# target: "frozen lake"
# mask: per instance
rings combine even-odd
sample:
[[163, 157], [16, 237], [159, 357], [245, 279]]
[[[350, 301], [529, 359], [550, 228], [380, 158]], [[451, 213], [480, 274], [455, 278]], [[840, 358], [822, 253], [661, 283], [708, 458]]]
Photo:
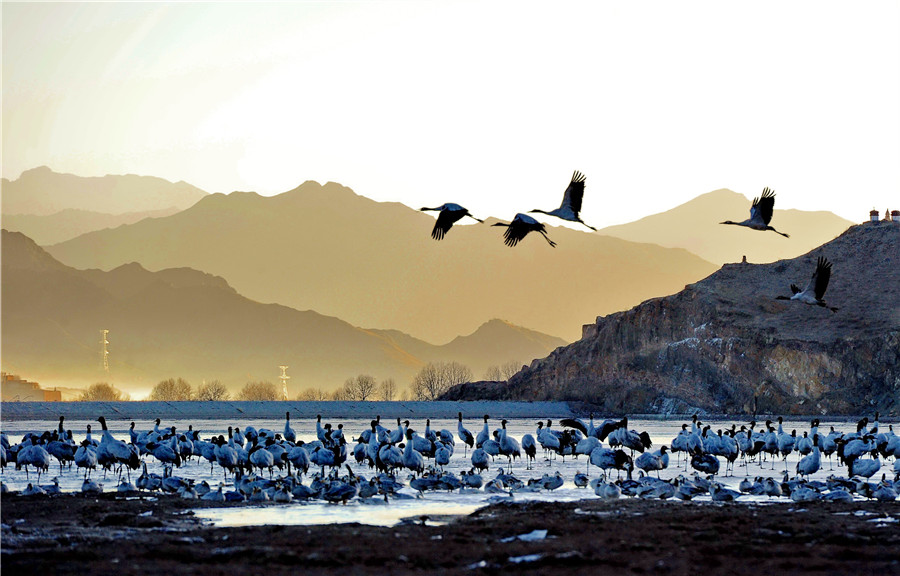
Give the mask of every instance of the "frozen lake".
[[[589, 466], [586, 456], [546, 459], [539, 446], [537, 460], [532, 470], [527, 470], [525, 460], [514, 461], [511, 472], [522, 481], [559, 472], [566, 482], [557, 490], [532, 493], [517, 492], [513, 496], [489, 494], [481, 490], [469, 493], [427, 492], [420, 499], [408, 486], [399, 491], [410, 498], [393, 500], [388, 505], [382, 500], [367, 502], [355, 500], [344, 506], [315, 501], [284, 504], [245, 505], [239, 508], [202, 509], [197, 511], [199, 517], [222, 526], [265, 524], [310, 524], [350, 522], [390, 526], [405, 518], [427, 516], [437, 518], [445, 515], [468, 514], [492, 500], [503, 498], [552, 501], [596, 498], [591, 489], [576, 488], [572, 479], [577, 472], [588, 472], [592, 479], [601, 475], [600, 468]], [[163, 418], [160, 428], [175, 426], [179, 430], [187, 430], [189, 424], [205, 439], [227, 433], [228, 426], [267, 428], [281, 433], [285, 423], [283, 412], [280, 418], [247, 418], [237, 417], [205, 419]], [[654, 451], [662, 444], [668, 445], [688, 420], [629, 419], [629, 428], [650, 433]], [[778, 458], [776, 462], [752, 463], [744, 467], [738, 458], [733, 476], [719, 476], [720, 481], [736, 490], [743, 477], [771, 476], [780, 481], [786, 465]], [[331, 418], [326, 410], [322, 410], [323, 422], [343, 424], [349, 452], [348, 462], [357, 474], [371, 477], [374, 473], [363, 464], [357, 465], [353, 460], [352, 449], [360, 432], [369, 428], [370, 418]], [[232, 488], [232, 477], [224, 478], [222, 469], [194, 458], [177, 469], [174, 474], [200, 482], [205, 480], [215, 488], [224, 479], [227, 491]], [[456, 418], [442, 417], [431, 420], [432, 430], [448, 429], [456, 438], [456, 448], [446, 469], [456, 475], [471, 468], [470, 455], [458, 437]], [[8, 412], [3, 415], [3, 431], [12, 443], [18, 443], [25, 433], [57, 429], [58, 418], [38, 420], [10, 420]], [[82, 473], [75, 468], [61, 470], [54, 459], [48, 473], [42, 476], [40, 484], [46, 485], [56, 476], [63, 491], [81, 491]], [[100, 439], [100, 424], [93, 418], [66, 418], [65, 427], [74, 431], [76, 443], [83, 440], [87, 424], [92, 424], [94, 438]], [[316, 440], [315, 417], [297, 417], [292, 414], [291, 424], [300, 441]], [[536, 436], [537, 417], [509, 418], [508, 434], [519, 440], [526, 432]], [[2, 474], [3, 481], [10, 490], [22, 490], [28, 483], [25, 472], [9, 465]], [[660, 474], [663, 479], [693, 473], [693, 469], [685, 470], [683, 459], [673, 454], [668, 468]], [[830, 474], [846, 477], [847, 469], [823, 458], [822, 469], [811, 478], [822, 481]], [[128, 427], [131, 420], [111, 419], [107, 416], [111, 433], [118, 439], [129, 441]], [[464, 426], [475, 435], [483, 428], [483, 419], [473, 411], [465, 413]], [[785, 420], [784, 431], [797, 430], [798, 438], [810, 428], [809, 418]], [[847, 432], [855, 430], [854, 422], [822, 420], [820, 430], [826, 434], [832, 425], [837, 430]], [[508, 464], [506, 457], [498, 457], [482, 475], [486, 483]], [[748, 419], [704, 421], [715, 430], [748, 424]], [[422, 434], [426, 425], [424, 416], [409, 417], [411, 428]], [[162, 466], [152, 456], [145, 456], [149, 471], [162, 474]], [[396, 428], [396, 417], [384, 410], [382, 424], [389, 428]], [[787, 458], [787, 469], [793, 477], [799, 456], [796, 452]], [[135, 420], [137, 431], [151, 430], [155, 422], [151, 420]], [[892, 475], [893, 461], [886, 461], [873, 481], [880, 479], [883, 472]], [[104, 482], [104, 491], [116, 490], [116, 479], [110, 474]], [[739, 500], [767, 502], [767, 497], [743, 496]], [[491, 429], [499, 428], [501, 419], [491, 416]], [[408, 473], [398, 473], [398, 479], [408, 484]], [[92, 478], [103, 481], [103, 471], [95, 471]], [[786, 497], [771, 502], [792, 503]], [[697, 501], [709, 500], [709, 496], [700, 496]]]

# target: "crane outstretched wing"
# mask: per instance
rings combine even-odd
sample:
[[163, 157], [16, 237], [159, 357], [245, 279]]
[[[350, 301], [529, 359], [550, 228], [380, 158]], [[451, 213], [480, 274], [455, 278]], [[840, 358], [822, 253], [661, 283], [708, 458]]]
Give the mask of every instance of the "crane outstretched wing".
[[587, 436], [588, 432], [587, 426], [584, 423], [584, 422], [577, 418], [563, 418], [560, 422], [561, 426], [577, 429]]
[[432, 238], [436, 240], [441, 240], [454, 223], [461, 218], [461, 215], [450, 210], [445, 209], [440, 212], [432, 232]]
[[523, 240], [530, 230], [524, 228], [513, 223], [509, 225], [504, 233], [504, 241], [507, 246], [512, 247], [516, 246], [519, 241]]
[[819, 257], [817, 261], [817, 266], [810, 283], [814, 286], [815, 299], [822, 300], [827, 289], [830, 279], [832, 265], [825, 257]]
[[585, 187], [585, 176], [578, 171], [575, 171], [569, 185], [565, 191], [563, 200], [560, 208], [564, 209], [568, 207], [574, 214], [577, 217], [581, 209]]
[[[757, 209], [759, 216], [765, 225], [768, 225], [772, 218], [774, 206], [775, 196], [774, 191], [766, 187], [758, 201], [754, 199], [754, 203], [753, 207]], [[751, 207], [751, 215], [753, 215], [753, 210]]]

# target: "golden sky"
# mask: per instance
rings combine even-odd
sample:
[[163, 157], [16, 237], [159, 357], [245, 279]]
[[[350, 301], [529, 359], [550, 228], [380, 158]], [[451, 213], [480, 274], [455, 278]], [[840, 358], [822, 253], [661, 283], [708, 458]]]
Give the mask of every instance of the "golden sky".
[[414, 207], [454, 201], [478, 215], [510, 218], [518, 211], [557, 206], [573, 169], [588, 175], [583, 218], [596, 227], [625, 222], [672, 207], [711, 190], [726, 187], [752, 197], [768, 185], [778, 192], [777, 208], [823, 209], [860, 222], [871, 208], [900, 208], [900, 3], [895, 1], [839, 2], [466, 2], [345, 2], [254, 3], [2, 3], [2, 113], [3, 177], [12, 178], [38, 165], [86, 176], [135, 173], [187, 181], [210, 192], [253, 190], [267, 195], [286, 191], [306, 180], [336, 181], [377, 200], [397, 200]]

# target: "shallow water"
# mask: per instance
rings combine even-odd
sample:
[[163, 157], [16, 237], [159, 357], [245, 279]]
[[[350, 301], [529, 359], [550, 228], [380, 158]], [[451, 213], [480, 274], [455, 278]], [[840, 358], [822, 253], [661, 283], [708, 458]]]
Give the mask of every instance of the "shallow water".
[[[196, 511], [197, 517], [222, 526], [273, 524], [294, 525], [352, 522], [376, 525], [392, 525], [404, 519], [439, 518], [468, 514], [492, 501], [511, 497], [478, 491], [473, 493], [428, 492], [418, 499], [414, 490], [407, 487], [400, 491], [409, 499], [392, 499], [389, 504], [377, 499], [369, 502], [353, 501], [344, 506], [315, 501], [284, 504], [247, 505], [237, 508], [201, 509]], [[574, 487], [573, 479], [576, 472], [588, 472], [592, 478], [602, 474], [598, 467], [589, 467], [586, 456], [545, 459], [539, 446], [534, 470], [528, 470], [523, 459], [512, 463], [512, 473], [523, 481], [559, 471], [566, 482], [558, 490], [533, 493], [516, 492], [511, 498], [515, 500], [569, 501], [596, 497], [592, 490]], [[234, 421], [214, 420], [164, 421], [161, 428], [173, 426], [185, 431], [190, 423], [203, 439], [220, 434], [227, 436], [227, 426], [266, 428], [279, 432], [285, 428], [283, 419]], [[781, 479], [786, 464], [779, 458], [776, 462], [752, 463], [743, 467], [740, 459], [736, 462], [734, 476], [718, 476], [723, 484], [735, 490], [745, 476], [770, 476]], [[656, 451], [661, 444], [669, 444], [681, 428], [683, 421], [647, 420], [629, 420], [629, 428], [650, 433]], [[193, 459], [175, 470], [176, 475], [194, 479], [197, 484], [205, 480], [215, 488], [223, 479], [227, 490], [232, 486], [231, 478], [225, 478], [217, 465], [211, 472], [209, 463]], [[446, 470], [458, 474], [471, 468], [469, 454], [457, 436], [457, 419], [432, 420], [432, 429], [436, 431], [444, 428], [452, 432], [456, 440], [456, 447]], [[54, 459], [49, 472], [42, 476], [40, 484], [47, 485], [56, 476], [63, 491], [80, 491], [83, 474], [74, 467], [61, 471]], [[19, 442], [24, 433], [56, 429], [58, 421], [5, 422], [3, 430], [13, 444]], [[352, 454], [353, 438], [369, 426], [369, 419], [348, 419], [342, 421], [348, 442], [349, 462], [355, 473], [369, 477], [373, 474], [366, 466], [354, 464]], [[10, 490], [22, 490], [37, 475], [9, 466], [2, 472], [2, 480]], [[536, 418], [510, 420], [507, 433], [518, 440], [526, 433], [536, 435]], [[293, 420], [291, 424], [300, 440], [311, 441], [316, 439], [315, 420]], [[87, 424], [93, 425], [93, 438], [100, 439], [99, 423], [95, 421], [67, 421], [66, 428], [73, 430], [76, 442], [83, 440]], [[846, 477], [847, 469], [823, 458], [822, 468], [811, 479], [823, 480], [830, 474]], [[659, 474], [664, 480], [685, 472], [683, 460], [673, 453], [668, 468]], [[110, 430], [114, 437], [129, 442], [128, 421], [109, 421]], [[506, 458], [498, 457], [482, 475], [486, 482], [494, 477], [501, 468], [510, 470]], [[117, 482], [111, 473], [104, 481], [102, 471], [95, 471], [91, 477], [104, 483], [104, 491], [115, 491]], [[855, 427], [851, 422], [825, 422], [820, 423], [820, 430], [827, 432], [832, 424], [838, 431], [852, 431]], [[799, 437], [809, 426], [809, 419], [784, 422], [785, 431], [796, 429]], [[713, 430], [729, 428], [733, 422], [739, 427], [748, 421], [708, 421]], [[476, 436], [484, 422], [473, 419], [464, 421], [465, 427]], [[152, 457], [146, 456], [148, 471], [162, 474], [162, 466]], [[793, 476], [800, 456], [796, 452], [787, 459], [787, 470]], [[743, 496], [739, 500], [751, 502], [769, 502], [767, 497]], [[881, 472], [872, 479], [880, 479], [880, 473], [891, 474], [892, 462], [883, 462]], [[421, 434], [425, 429], [425, 421], [413, 421], [410, 426]], [[154, 422], [137, 422], [138, 431], [152, 429]], [[407, 482], [408, 473], [398, 473], [398, 479]], [[771, 501], [793, 503], [787, 497]], [[490, 420], [491, 428], [499, 427], [499, 421]], [[701, 496], [698, 501], [709, 500], [709, 496]], [[724, 473], [724, 459], [720, 459]]]

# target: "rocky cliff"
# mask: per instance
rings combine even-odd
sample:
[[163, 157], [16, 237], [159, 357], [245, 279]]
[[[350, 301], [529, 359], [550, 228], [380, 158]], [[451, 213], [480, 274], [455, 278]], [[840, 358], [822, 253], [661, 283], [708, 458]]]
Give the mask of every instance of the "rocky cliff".
[[[853, 226], [839, 237], [798, 258], [759, 265], [748, 263], [726, 265], [714, 274], [672, 296], [649, 300], [627, 311], [598, 318], [595, 323], [584, 326], [582, 338], [523, 369], [506, 384], [475, 383], [452, 390], [447, 398], [466, 399], [477, 396], [500, 399], [556, 399], [588, 401], [609, 412], [689, 412], [697, 409], [729, 413], [804, 413], [841, 414], [900, 411], [900, 225], [884, 223]], [[839, 311], [774, 299], [778, 294], [790, 295], [790, 283], [805, 287], [820, 255], [833, 261], [833, 273], [825, 299]], [[752, 242], [756, 233], [748, 231], [748, 242]]]

